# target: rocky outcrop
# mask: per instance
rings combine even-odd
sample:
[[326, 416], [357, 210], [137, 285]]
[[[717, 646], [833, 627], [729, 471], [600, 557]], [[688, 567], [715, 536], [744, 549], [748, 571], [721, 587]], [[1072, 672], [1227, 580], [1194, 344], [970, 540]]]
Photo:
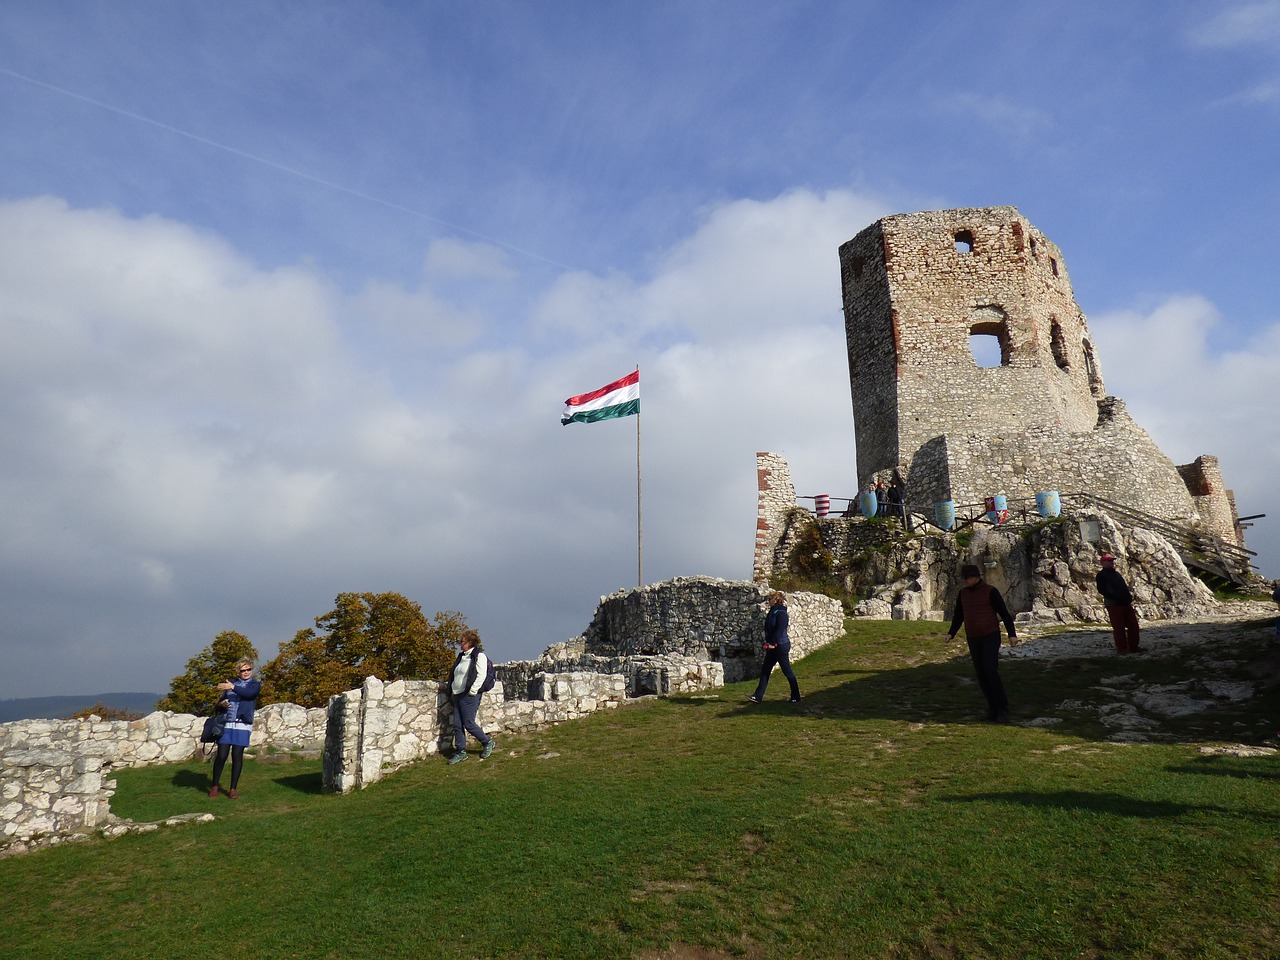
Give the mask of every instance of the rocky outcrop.
[[[1208, 587], [1190, 574], [1172, 545], [1158, 534], [1141, 527], [1123, 527], [1101, 510], [1086, 507], [1069, 516], [1030, 527], [1012, 528], [977, 524], [963, 536], [940, 533], [922, 537], [897, 539], [859, 557], [850, 558], [846, 582], [850, 589], [871, 594], [854, 609], [854, 616], [887, 619], [943, 619], [949, 617], [959, 586], [958, 570], [963, 563], [974, 563], [984, 570], [984, 578], [1000, 590], [1010, 609], [1022, 619], [1066, 623], [1107, 621], [1095, 583], [1101, 553], [1111, 553], [1134, 594], [1136, 611], [1143, 620], [1191, 619], [1212, 613], [1218, 605]], [[851, 521], [818, 521], [824, 527]]]

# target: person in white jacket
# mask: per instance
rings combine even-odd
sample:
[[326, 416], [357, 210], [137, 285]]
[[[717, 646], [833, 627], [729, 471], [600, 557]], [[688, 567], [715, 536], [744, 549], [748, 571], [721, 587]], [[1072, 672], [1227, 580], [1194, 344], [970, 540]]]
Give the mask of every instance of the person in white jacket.
[[454, 737], [455, 751], [447, 762], [451, 765], [464, 761], [469, 757], [466, 751], [466, 737], [469, 731], [482, 745], [480, 759], [487, 759], [492, 753], [494, 746], [493, 738], [486, 734], [479, 724], [476, 718], [482, 695], [481, 688], [488, 674], [489, 660], [483, 652], [480, 638], [474, 630], [465, 630], [460, 639], [461, 650], [452, 670], [450, 681], [450, 690], [454, 708]]

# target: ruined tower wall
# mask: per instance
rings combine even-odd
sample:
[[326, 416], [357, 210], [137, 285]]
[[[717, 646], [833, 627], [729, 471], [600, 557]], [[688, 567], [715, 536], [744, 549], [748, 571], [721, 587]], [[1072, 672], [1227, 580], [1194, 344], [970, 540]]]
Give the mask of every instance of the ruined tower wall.
[[[1098, 428], [1086, 435], [1074, 434], [1052, 424], [1030, 429], [1014, 437], [948, 436], [948, 463], [954, 478], [947, 498], [962, 503], [977, 503], [998, 492], [1010, 497], [1031, 498], [1040, 491], [1085, 492], [1171, 519], [1195, 517], [1195, 508], [1175, 465], [1125, 410], [1122, 402], [1113, 398], [1103, 406], [1108, 410]], [[919, 490], [925, 503], [947, 491], [940, 486], [928, 487], [925, 476], [913, 476], [913, 490]]]
[[1192, 498], [1197, 514], [1207, 532], [1229, 541], [1244, 545], [1238, 525], [1238, 517], [1232, 492], [1226, 486], [1216, 457], [1206, 455], [1198, 458], [1191, 463], [1177, 467]]
[[[907, 482], [907, 499], [915, 504], [947, 499], [969, 504], [996, 493], [1027, 498], [1042, 490], [1087, 491], [1175, 520], [1195, 517], [1197, 512], [1178, 470], [1115, 399], [1107, 397], [1088, 323], [1076, 303], [1061, 251], [1011, 206], [924, 212], [887, 217], [865, 229], [839, 249], [860, 484], [899, 468]], [[979, 366], [969, 342], [975, 334], [999, 346], [999, 365]]]
[[[1075, 301], [1060, 251], [1010, 206], [917, 213], [887, 217], [840, 248], [852, 387], [859, 435], [865, 425], [878, 439], [858, 451], [860, 480], [897, 465], [942, 432], [1008, 436], [1049, 422], [1077, 432], [1092, 430], [1097, 418], [1095, 399], [1104, 391], [1085, 320]], [[1003, 363], [994, 367], [978, 367], [970, 347], [970, 333], [989, 334], [999, 341]]]
[[753, 566], [753, 582], [767, 584], [773, 571], [775, 549], [783, 534], [787, 514], [796, 508], [796, 497], [788, 463], [782, 456], [768, 452], [757, 452], [758, 509], [756, 539]]

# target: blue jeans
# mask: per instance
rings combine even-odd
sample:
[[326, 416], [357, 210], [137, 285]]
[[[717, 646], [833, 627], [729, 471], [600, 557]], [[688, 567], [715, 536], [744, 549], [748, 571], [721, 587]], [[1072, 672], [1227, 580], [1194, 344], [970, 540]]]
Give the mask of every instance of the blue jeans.
[[770, 649], [766, 649], [759, 682], [754, 695], [756, 699], [763, 700], [773, 667], [779, 664], [790, 685], [790, 695], [792, 700], [800, 700], [800, 694], [797, 679], [791, 665], [789, 656], [790, 650], [790, 643]]
[[467, 732], [471, 733], [482, 745], [488, 744], [490, 739], [479, 725], [475, 718], [480, 704], [481, 694], [475, 695], [455, 695], [453, 699], [454, 709], [454, 737], [455, 749], [460, 752], [465, 750]]

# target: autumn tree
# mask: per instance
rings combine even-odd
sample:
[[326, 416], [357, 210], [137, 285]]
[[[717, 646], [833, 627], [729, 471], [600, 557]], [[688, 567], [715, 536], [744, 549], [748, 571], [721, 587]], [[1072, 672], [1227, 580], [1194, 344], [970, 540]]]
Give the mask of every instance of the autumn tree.
[[77, 720], [89, 720], [92, 716], [101, 721], [130, 721], [142, 719], [143, 715], [127, 708], [107, 706], [102, 700], [94, 705], [84, 708], [69, 715], [64, 719]]
[[300, 630], [263, 669], [262, 702], [291, 702], [310, 707], [325, 705], [331, 695], [360, 686], [366, 676], [374, 676], [384, 680], [409, 679], [445, 679], [453, 660], [459, 637], [467, 624], [460, 613], [438, 612], [429, 622], [418, 604], [397, 593], [341, 593], [335, 600], [335, 609], [315, 619], [316, 627]]
[[247, 658], [257, 663], [258, 652], [247, 637], [235, 631], [225, 631], [218, 634], [212, 643], [188, 661], [186, 673], [172, 679], [169, 693], [158, 701], [157, 709], [198, 715], [208, 713], [216, 700], [216, 683], [236, 677], [235, 666], [238, 659]]

